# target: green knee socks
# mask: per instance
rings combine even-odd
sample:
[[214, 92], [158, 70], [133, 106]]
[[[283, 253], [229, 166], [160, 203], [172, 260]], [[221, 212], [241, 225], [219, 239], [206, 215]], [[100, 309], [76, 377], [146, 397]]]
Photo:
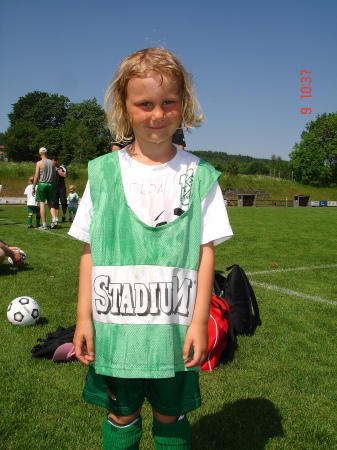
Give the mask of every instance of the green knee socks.
[[[153, 433], [156, 450], [191, 450], [191, 434], [190, 425], [185, 415], [182, 419], [169, 424], [164, 424], [154, 419], [153, 424]], [[106, 416], [103, 423], [102, 433], [103, 437], [103, 450], [138, 450], [142, 432], [142, 421], [140, 417], [130, 425], [118, 428], [117, 424], [113, 425], [108, 421], [108, 417]]]
[[103, 446], [104, 450], [138, 450], [141, 437], [142, 433], [142, 421], [140, 417], [130, 425], [120, 427], [113, 425], [108, 421], [108, 417], [106, 416], [103, 423], [102, 433], [103, 439]]
[[155, 419], [153, 423], [153, 433], [155, 444], [155, 450], [190, 450], [191, 446], [191, 434], [190, 425], [186, 416], [181, 419], [169, 424], [165, 424], [161, 423]]

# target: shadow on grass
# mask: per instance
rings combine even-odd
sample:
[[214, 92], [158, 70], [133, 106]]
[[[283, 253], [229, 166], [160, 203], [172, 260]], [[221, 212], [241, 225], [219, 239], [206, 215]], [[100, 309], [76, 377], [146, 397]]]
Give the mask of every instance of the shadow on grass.
[[13, 266], [8, 264], [4, 264], [0, 265], [0, 272], [1, 276], [12, 275], [17, 275], [19, 271], [21, 272], [30, 271], [34, 270], [34, 267], [29, 266], [25, 265], [19, 268]]
[[45, 317], [40, 317], [36, 323], [35, 326], [43, 326], [49, 323], [49, 320]]
[[282, 417], [279, 411], [271, 401], [263, 398], [253, 398], [251, 399], [244, 399], [225, 404], [222, 410], [214, 414], [205, 416], [196, 423], [192, 425], [192, 446], [193, 450], [211, 450], [215, 449], [220, 450], [263, 450], [270, 439], [277, 436], [283, 436]]

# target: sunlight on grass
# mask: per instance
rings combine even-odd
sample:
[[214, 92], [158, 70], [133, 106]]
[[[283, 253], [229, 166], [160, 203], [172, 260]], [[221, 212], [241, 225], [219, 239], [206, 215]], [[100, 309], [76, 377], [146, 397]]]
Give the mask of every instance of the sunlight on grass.
[[[253, 336], [240, 336], [227, 362], [211, 373], [200, 373], [203, 404], [200, 409], [189, 414], [193, 435], [193, 450], [337, 449], [337, 382], [336, 329], [337, 307], [286, 294], [280, 289], [287, 289], [337, 302], [336, 263], [336, 230], [337, 208], [233, 208], [228, 209], [235, 237], [216, 248], [216, 268], [222, 270], [237, 262], [248, 272], [255, 272], [249, 278], [258, 284], [254, 288], [259, 304], [263, 324]], [[1, 307], [0, 330], [4, 349], [0, 356], [0, 370], [2, 382], [0, 411], [1, 417], [0, 430], [4, 449], [101, 449], [101, 426], [104, 410], [84, 402], [80, 397], [87, 369], [78, 362], [56, 364], [48, 360], [31, 359], [31, 350], [38, 340], [61, 325], [65, 327], [75, 324], [78, 266], [83, 244], [67, 237], [69, 223], [49, 234], [26, 228], [26, 207], [0, 206], [0, 239], [23, 248], [27, 254], [27, 264], [20, 271], [6, 264], [0, 266], [1, 286]], [[10, 300], [21, 295], [31, 295], [41, 306], [43, 320], [35, 326], [22, 328], [11, 325], [6, 319], [6, 310]], [[144, 429], [141, 450], [153, 449], [151, 433], [151, 409], [146, 403], [143, 411]], [[276, 286], [280, 291], [264, 289], [264, 284]], [[305, 266], [306, 270], [281, 271]], [[325, 268], [311, 268], [331, 264]]]

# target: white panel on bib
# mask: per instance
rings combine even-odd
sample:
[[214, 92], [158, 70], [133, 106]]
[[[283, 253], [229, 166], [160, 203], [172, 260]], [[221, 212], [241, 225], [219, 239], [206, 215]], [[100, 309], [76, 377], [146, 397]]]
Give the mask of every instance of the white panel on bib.
[[120, 266], [116, 267], [106, 266], [93, 266], [92, 277], [93, 320], [104, 323], [127, 324], [178, 324], [187, 326], [191, 323], [196, 295], [197, 281], [197, 271], [179, 268], [142, 265], [136, 266]]

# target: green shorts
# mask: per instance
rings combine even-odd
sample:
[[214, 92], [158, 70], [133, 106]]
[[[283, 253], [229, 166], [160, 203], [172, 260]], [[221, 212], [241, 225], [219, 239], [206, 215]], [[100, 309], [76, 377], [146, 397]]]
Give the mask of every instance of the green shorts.
[[53, 203], [54, 201], [54, 183], [43, 183], [39, 182], [37, 186], [36, 193], [36, 197], [35, 197], [37, 202], [45, 202], [47, 199], [47, 203]]
[[178, 416], [196, 409], [201, 406], [201, 401], [198, 377], [198, 372], [191, 371], [181, 372], [177, 372], [175, 378], [155, 379], [141, 379], [137, 378], [130, 379], [110, 377], [96, 374], [93, 366], [90, 366], [83, 392], [84, 399], [89, 402], [103, 407], [110, 411], [116, 415], [126, 416], [135, 413], [142, 405], [146, 397], [155, 411], [161, 414], [171, 416]]
[[27, 212], [30, 214], [39, 214], [40, 210], [40, 207], [39, 206], [27, 205]]

